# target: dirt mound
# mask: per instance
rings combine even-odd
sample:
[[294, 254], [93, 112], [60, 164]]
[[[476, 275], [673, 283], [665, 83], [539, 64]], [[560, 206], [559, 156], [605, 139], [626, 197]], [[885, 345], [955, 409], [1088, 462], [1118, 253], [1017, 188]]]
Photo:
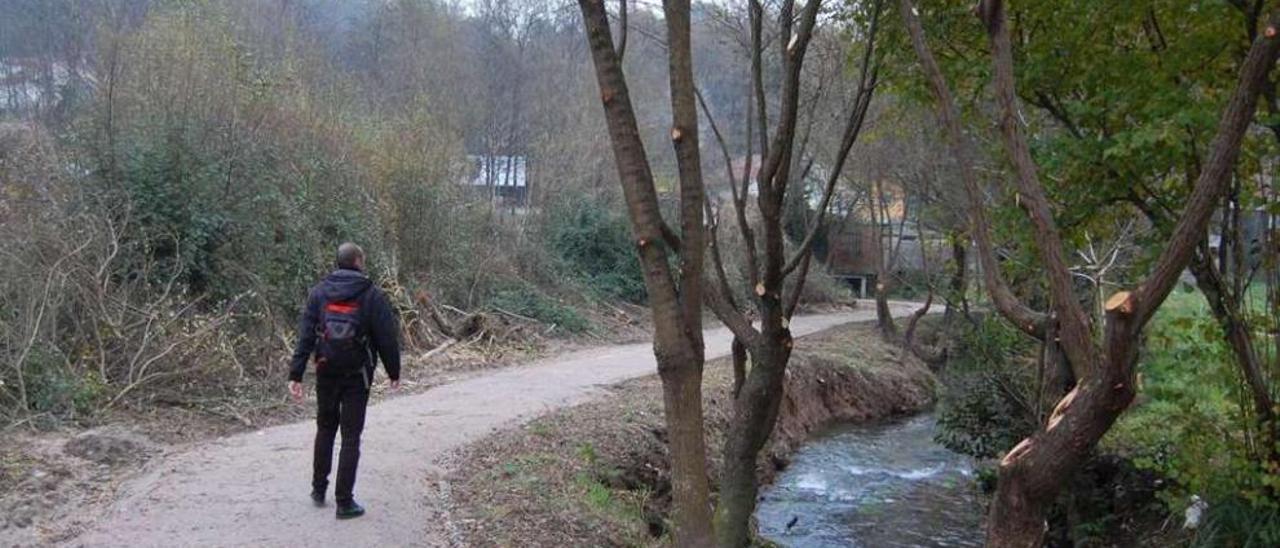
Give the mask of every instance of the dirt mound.
[[0, 546], [46, 546], [66, 540], [90, 522], [92, 515], [81, 510], [112, 496], [120, 483], [141, 468], [143, 463], [157, 453], [157, 446], [140, 434], [123, 428], [110, 427], [87, 431], [70, 437], [64, 435], [13, 433], [9, 439], [10, 444], [0, 450], [0, 484], [5, 487], [0, 493]]
[[63, 451], [67, 454], [99, 464], [105, 464], [110, 466], [131, 465], [143, 462], [155, 452], [155, 446], [146, 438], [134, 432], [116, 428], [106, 428], [84, 432], [68, 440], [63, 447]]

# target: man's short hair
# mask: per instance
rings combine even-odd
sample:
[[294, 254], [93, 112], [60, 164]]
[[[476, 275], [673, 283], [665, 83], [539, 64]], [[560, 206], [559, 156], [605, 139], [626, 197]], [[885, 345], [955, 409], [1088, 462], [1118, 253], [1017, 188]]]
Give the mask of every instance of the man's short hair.
[[336, 261], [338, 268], [356, 269], [359, 265], [358, 264], [366, 257], [361, 247], [354, 243], [350, 242], [345, 242], [338, 247]]

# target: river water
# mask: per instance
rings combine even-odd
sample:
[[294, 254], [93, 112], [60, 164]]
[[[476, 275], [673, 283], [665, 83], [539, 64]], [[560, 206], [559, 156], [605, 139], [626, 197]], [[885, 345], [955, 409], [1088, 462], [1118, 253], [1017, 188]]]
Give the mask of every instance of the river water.
[[798, 451], [789, 467], [776, 478], [775, 484], [766, 491], [756, 513], [763, 537], [785, 546], [812, 548], [827, 547], [980, 547], [982, 514], [971, 459], [947, 450], [933, 441], [935, 418], [929, 414], [887, 422], [839, 427], [821, 434]]

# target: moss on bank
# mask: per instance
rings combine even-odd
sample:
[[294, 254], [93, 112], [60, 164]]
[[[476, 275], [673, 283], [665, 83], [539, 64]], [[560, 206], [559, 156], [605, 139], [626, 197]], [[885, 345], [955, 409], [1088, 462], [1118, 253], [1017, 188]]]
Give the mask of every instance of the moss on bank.
[[[634, 546], [661, 544], [667, 540], [667, 510], [671, 500], [660, 382], [653, 376], [612, 386], [608, 397], [557, 412], [496, 434], [466, 449], [451, 475], [453, 523], [466, 544], [513, 546], [617, 545]], [[832, 422], [865, 420], [918, 411], [933, 403], [935, 380], [923, 363], [882, 342], [871, 325], [861, 324], [837, 328], [803, 339], [792, 360], [779, 424], [761, 458], [760, 474], [767, 482], [811, 432]], [[703, 387], [711, 478], [719, 476], [720, 454], [731, 409], [731, 371], [726, 359], [708, 362]]]

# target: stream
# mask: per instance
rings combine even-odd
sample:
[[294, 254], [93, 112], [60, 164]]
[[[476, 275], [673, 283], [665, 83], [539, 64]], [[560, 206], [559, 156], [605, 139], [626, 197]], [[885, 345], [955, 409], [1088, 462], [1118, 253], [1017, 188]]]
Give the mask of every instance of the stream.
[[756, 514], [762, 536], [785, 547], [977, 547], [982, 545], [982, 509], [975, 484], [971, 459], [948, 450], [933, 441], [935, 418], [931, 413], [887, 422], [840, 426], [820, 434], [798, 451], [791, 463], [765, 492]]

